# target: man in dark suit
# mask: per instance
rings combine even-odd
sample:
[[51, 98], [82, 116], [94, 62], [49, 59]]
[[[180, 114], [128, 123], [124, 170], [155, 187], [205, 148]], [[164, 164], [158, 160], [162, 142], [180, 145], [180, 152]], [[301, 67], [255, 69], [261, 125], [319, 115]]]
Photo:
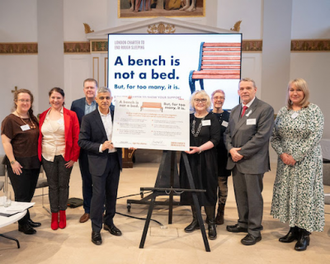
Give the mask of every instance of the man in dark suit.
[[91, 204], [92, 238], [92, 242], [97, 245], [101, 245], [102, 241], [100, 232], [102, 228], [102, 215], [105, 204], [104, 229], [108, 231], [113, 235], [119, 236], [123, 233], [114, 225], [113, 220], [115, 214], [116, 206], [117, 192], [120, 172], [122, 168], [122, 152], [121, 148], [116, 149], [112, 143], [112, 125], [114, 112], [110, 110], [110, 107], [112, 99], [110, 89], [102, 87], [98, 89], [96, 99], [98, 105], [97, 109], [83, 118], [78, 142], [79, 146], [87, 152], [90, 172], [92, 176], [93, 186], [93, 194]]
[[[72, 102], [71, 109], [73, 111], [76, 113], [79, 121], [79, 125], [81, 126], [83, 116], [93, 111], [97, 108], [97, 104], [95, 100], [96, 92], [98, 85], [97, 81], [93, 78], [89, 78], [83, 81], [83, 89], [85, 97], [76, 100]], [[92, 178], [89, 169], [87, 154], [85, 150], [81, 149], [79, 157], [79, 165], [81, 173], [82, 181], [83, 202], [84, 214], [80, 218], [79, 222], [83, 223], [89, 220], [90, 216], [90, 207], [92, 196]]]
[[264, 173], [270, 170], [269, 153], [269, 139], [272, 132], [274, 116], [274, 110], [270, 105], [256, 98], [256, 94], [257, 88], [254, 81], [248, 78], [240, 80], [238, 93], [242, 103], [232, 109], [229, 120], [229, 124], [225, 133], [225, 142], [229, 155], [227, 169], [232, 170], [235, 195], [237, 206], [239, 219], [237, 224], [231, 226], [227, 226], [227, 231], [232, 232], [247, 232], [248, 234], [240, 242], [245, 245], [253, 245], [261, 240], [263, 205], [262, 191], [263, 189], [263, 177]]

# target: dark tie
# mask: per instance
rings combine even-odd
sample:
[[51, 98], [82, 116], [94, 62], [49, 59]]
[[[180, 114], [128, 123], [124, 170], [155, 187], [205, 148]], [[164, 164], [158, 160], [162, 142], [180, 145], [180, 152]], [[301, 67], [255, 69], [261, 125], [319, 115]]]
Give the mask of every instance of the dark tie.
[[243, 117], [245, 113], [248, 108], [247, 106], [243, 106], [243, 111], [242, 109], [241, 117]]

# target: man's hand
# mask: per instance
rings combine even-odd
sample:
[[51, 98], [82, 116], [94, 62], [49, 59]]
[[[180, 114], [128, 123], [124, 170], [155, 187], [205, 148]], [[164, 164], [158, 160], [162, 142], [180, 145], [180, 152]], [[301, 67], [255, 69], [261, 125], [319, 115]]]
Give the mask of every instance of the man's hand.
[[237, 162], [243, 158], [243, 156], [237, 152], [242, 149], [240, 148], [233, 148], [228, 152], [230, 152], [232, 160], [235, 162]]
[[105, 151], [107, 149], [113, 149], [114, 148], [113, 143], [109, 141], [105, 141], [102, 145], [102, 151]]

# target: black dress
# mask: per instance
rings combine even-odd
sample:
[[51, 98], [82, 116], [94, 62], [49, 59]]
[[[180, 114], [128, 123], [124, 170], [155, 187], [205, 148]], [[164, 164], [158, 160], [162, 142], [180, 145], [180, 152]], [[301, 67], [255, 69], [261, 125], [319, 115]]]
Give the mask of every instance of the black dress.
[[[198, 194], [199, 202], [201, 206], [214, 206], [217, 201], [217, 192], [218, 180], [217, 182], [218, 173], [217, 154], [216, 147], [204, 151], [200, 154], [197, 153], [193, 154], [187, 154], [193, 178], [196, 189], [205, 189], [207, 192]], [[211, 140], [215, 147], [219, 143], [220, 137], [220, 125], [215, 115], [209, 113], [203, 118], [196, 118], [193, 113], [190, 116], [190, 146], [196, 146], [198, 147]], [[180, 182], [181, 188], [190, 188], [187, 176], [187, 174], [182, 157], [181, 156], [180, 165]], [[193, 204], [191, 194], [190, 192], [184, 192], [181, 196], [181, 204], [187, 205]], [[196, 120], [195, 131], [198, 130], [199, 124], [203, 121], [200, 132], [196, 138], [192, 133], [193, 120]]]
[[214, 113], [212, 112], [217, 118], [221, 127], [220, 138], [219, 144], [217, 145], [218, 161], [218, 175], [219, 177], [230, 176], [231, 172], [231, 171], [226, 169], [228, 158], [228, 153], [224, 143], [224, 139], [223, 135], [227, 127], [229, 120], [229, 116], [230, 116], [229, 112], [224, 110], [222, 113]]

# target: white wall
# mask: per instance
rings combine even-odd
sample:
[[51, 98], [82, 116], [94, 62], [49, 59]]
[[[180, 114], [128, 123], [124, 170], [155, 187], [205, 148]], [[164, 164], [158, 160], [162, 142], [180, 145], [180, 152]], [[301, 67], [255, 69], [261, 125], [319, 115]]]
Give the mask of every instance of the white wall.
[[292, 36], [291, 34], [292, 39], [330, 39], [330, 0], [293, 0]]
[[263, 0], [218, 0], [217, 11], [217, 27], [227, 29], [233, 28], [234, 25], [237, 21], [242, 20], [241, 25], [241, 33], [243, 33], [243, 40], [258, 39], [262, 39], [262, 29], [263, 7]]
[[37, 0], [0, 0], [0, 42], [37, 42]]
[[[10, 90], [14, 90], [17, 85], [18, 89], [23, 88], [30, 89], [34, 96], [34, 108], [33, 106], [34, 113], [39, 113], [38, 104], [38, 63], [38, 59], [37, 55], [6, 55], [4, 56], [0, 56], [0, 67], [1, 93], [0, 116], [0, 122], [14, 109], [13, 94]], [[3, 147], [0, 143], [0, 154], [4, 154]]]
[[[107, 12], [107, 0], [64, 0], [63, 5], [64, 40], [65, 41], [87, 41], [83, 23], [88, 23], [92, 30], [100, 30], [111, 27], [107, 25], [108, 16], [113, 16], [113, 13], [109, 14]], [[116, 3], [118, 1], [112, 1]]]

